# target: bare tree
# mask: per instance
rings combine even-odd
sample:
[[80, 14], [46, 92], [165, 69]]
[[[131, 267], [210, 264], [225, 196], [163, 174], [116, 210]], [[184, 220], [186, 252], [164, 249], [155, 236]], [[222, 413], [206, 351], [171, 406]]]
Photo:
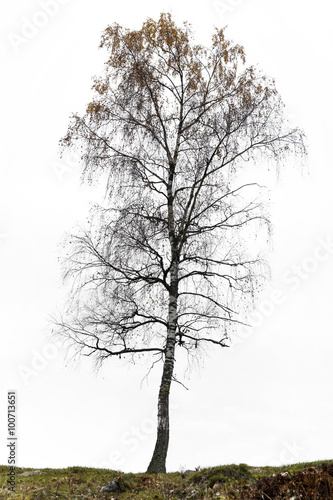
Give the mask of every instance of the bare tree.
[[269, 224], [258, 198], [260, 187], [256, 182], [242, 182], [240, 172], [254, 161], [275, 161], [292, 152], [304, 152], [302, 133], [297, 129], [290, 129], [283, 115], [283, 105], [273, 82], [253, 67], [246, 67], [243, 47], [226, 40], [224, 30], [214, 30], [211, 48], [195, 45], [189, 24], [177, 27], [169, 14], [162, 14], [157, 22], [148, 18], [139, 31], [130, 31], [114, 23], [103, 32], [101, 44], [109, 52], [103, 77], [94, 79], [94, 97], [83, 116], [74, 115], [67, 134], [61, 142], [63, 147], [81, 147], [85, 181], [92, 182], [98, 177], [107, 182], [105, 205], [94, 208], [88, 229], [70, 239], [66, 276], [73, 280], [72, 299], [64, 318], [58, 324], [57, 332], [82, 354], [95, 356], [99, 364], [109, 357], [150, 353], [164, 364], [158, 399], [157, 441], [147, 472], [165, 472], [169, 437], [169, 395], [174, 369], [176, 347], [183, 348], [194, 354], [201, 345], [224, 346], [233, 327], [241, 323], [238, 312], [247, 295], [253, 295], [261, 269], [258, 257], [251, 257], [244, 244], [246, 234], [258, 230], [258, 223]]

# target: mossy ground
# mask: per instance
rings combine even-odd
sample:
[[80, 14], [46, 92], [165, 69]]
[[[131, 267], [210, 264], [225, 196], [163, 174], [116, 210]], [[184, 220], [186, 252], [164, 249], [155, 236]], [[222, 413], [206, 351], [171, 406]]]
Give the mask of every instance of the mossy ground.
[[[0, 466], [0, 499], [20, 500], [67, 499], [87, 500], [91, 499], [112, 500], [147, 500], [224, 499], [292, 499], [333, 499], [333, 460], [276, 467], [252, 467], [245, 464], [220, 466], [202, 469], [191, 472], [180, 472], [152, 475], [141, 473], [134, 474], [108, 470], [82, 467], [71, 467], [64, 469], [43, 469], [39, 470], [16, 468], [16, 489], [14, 494], [7, 489], [8, 466]], [[119, 481], [120, 491], [116, 493], [100, 493], [101, 487], [115, 479]]]

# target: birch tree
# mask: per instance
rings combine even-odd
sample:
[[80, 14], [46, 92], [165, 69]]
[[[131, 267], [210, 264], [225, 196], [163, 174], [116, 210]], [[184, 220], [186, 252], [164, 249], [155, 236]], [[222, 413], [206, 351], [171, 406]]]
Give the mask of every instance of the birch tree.
[[85, 182], [105, 182], [106, 197], [101, 206], [96, 206], [86, 229], [69, 238], [65, 277], [73, 281], [69, 305], [57, 327], [57, 332], [83, 355], [94, 356], [98, 364], [115, 356], [134, 357], [144, 355], [161, 362], [162, 373], [158, 399], [156, 444], [147, 473], [165, 472], [169, 438], [169, 396], [177, 350], [185, 349], [193, 356], [204, 346], [226, 347], [232, 331], [241, 323], [240, 308], [253, 296], [261, 270], [257, 256], [250, 255], [244, 237], [270, 224], [257, 195], [260, 188], [256, 181], [242, 182], [240, 173], [254, 164], [263, 169], [264, 162], [278, 162], [286, 156], [304, 151], [302, 132], [290, 127], [284, 115], [283, 104], [273, 81], [254, 67], [247, 67], [243, 47], [228, 40], [223, 29], [215, 29], [210, 48], [195, 44], [190, 26], [186, 23], [178, 27], [169, 14], [162, 14], [158, 20], [147, 19], [139, 30], [128, 30], [115, 23], [104, 30], [100, 46], [108, 52], [104, 74], [94, 78], [92, 99], [83, 115], [74, 114], [65, 137], [60, 141], [63, 148], [80, 148]]

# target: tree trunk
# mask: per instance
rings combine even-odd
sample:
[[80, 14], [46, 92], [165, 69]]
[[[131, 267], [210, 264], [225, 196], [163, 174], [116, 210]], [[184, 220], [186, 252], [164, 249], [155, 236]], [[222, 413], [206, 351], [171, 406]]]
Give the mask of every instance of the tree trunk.
[[158, 400], [158, 415], [157, 438], [153, 455], [147, 470], [148, 473], [166, 473], [166, 462], [169, 440], [169, 396], [174, 364], [174, 358], [175, 342], [168, 338], [168, 344], [159, 393]]
[[168, 319], [168, 327], [165, 354], [165, 358], [160, 388], [158, 398], [158, 411], [157, 438], [153, 455], [147, 470], [148, 473], [166, 473], [166, 462], [169, 440], [169, 396], [171, 383], [174, 369], [176, 336], [178, 291], [178, 266], [176, 263], [171, 271], [172, 279], [172, 284], [170, 288], [169, 310]]

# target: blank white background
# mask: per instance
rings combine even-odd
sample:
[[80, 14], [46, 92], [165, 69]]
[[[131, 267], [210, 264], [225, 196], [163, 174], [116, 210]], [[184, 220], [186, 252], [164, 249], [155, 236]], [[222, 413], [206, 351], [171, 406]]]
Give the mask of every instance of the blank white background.
[[[259, 302], [251, 335], [227, 349], [212, 352], [184, 375], [184, 360], [177, 361], [176, 372], [189, 391], [175, 383], [172, 388], [171, 436], [167, 466], [171, 470], [244, 462], [254, 465], [280, 464], [332, 458], [333, 433], [332, 366], [332, 289], [333, 259], [332, 188], [333, 176], [331, 156], [332, 130], [332, 40], [330, 2], [249, 0], [128, 2], [63, 0], [54, 14], [43, 15], [42, 1], [18, 0], [1, 6], [1, 91], [0, 274], [1, 332], [0, 463], [7, 464], [6, 433], [6, 393], [10, 388], [18, 391], [18, 465], [28, 467], [104, 466], [133, 472], [145, 470], [151, 457], [155, 440], [153, 417], [155, 413], [160, 369], [155, 369], [146, 383], [140, 384], [148, 368], [143, 362], [131, 367], [111, 358], [97, 375], [86, 359], [78, 366], [65, 359], [65, 352], [55, 347], [49, 336], [49, 316], [59, 309], [63, 298], [58, 259], [62, 235], [84, 221], [92, 193], [80, 187], [80, 168], [72, 158], [59, 159], [57, 142], [65, 134], [70, 113], [83, 111], [91, 96], [91, 77], [101, 71], [106, 56], [98, 47], [102, 30], [115, 21], [130, 28], [139, 28], [148, 15], [156, 19], [161, 11], [171, 11], [178, 23], [187, 20], [192, 23], [197, 41], [208, 45], [214, 27], [228, 26], [227, 35], [245, 47], [249, 63], [254, 63], [275, 79], [292, 122], [305, 130], [309, 145], [308, 173], [289, 166], [281, 172], [280, 178], [271, 194], [274, 232], [269, 260], [272, 270], [272, 278]], [[280, 296], [280, 304], [274, 304], [272, 297]], [[34, 31], [29, 22], [39, 26]]]

